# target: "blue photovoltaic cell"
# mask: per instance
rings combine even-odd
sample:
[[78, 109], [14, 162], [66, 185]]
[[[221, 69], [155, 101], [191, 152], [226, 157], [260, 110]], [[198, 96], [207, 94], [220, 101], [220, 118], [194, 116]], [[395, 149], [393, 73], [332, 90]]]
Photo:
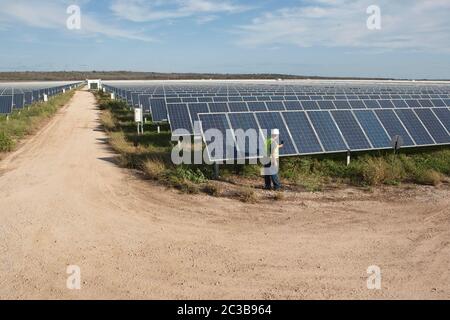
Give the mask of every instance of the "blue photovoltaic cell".
[[416, 100], [406, 100], [407, 105], [411, 108], [419, 108], [421, 107], [420, 103]]
[[444, 104], [445, 102], [446, 106], [450, 107], [450, 99], [444, 99]]
[[179, 133], [175, 133], [175, 130], [179, 130], [183, 129], [188, 131], [192, 135], [193, 131], [191, 122], [188, 109], [186, 104], [168, 104], [167, 109], [171, 127], [172, 135], [177, 136], [187, 134], [185, 133], [181, 134]]
[[243, 98], [241, 97], [235, 96], [237, 97], [228, 97], [228, 101], [233, 102], [239, 102], [243, 101]]
[[139, 94], [141, 94], [137, 92], [133, 92], [131, 95], [131, 103], [132, 101], [131, 105], [136, 108], [139, 107]]
[[227, 103], [209, 103], [209, 108], [211, 113], [229, 112], [228, 108]]
[[397, 109], [395, 111], [400, 119], [403, 123], [418, 146], [419, 145], [425, 145], [434, 144], [433, 140], [417, 117], [413, 110], [409, 109]]
[[287, 110], [303, 110], [303, 109], [299, 101], [285, 101], [285, 106]]
[[256, 131], [256, 137], [257, 141], [250, 141], [247, 137], [245, 142], [236, 137], [236, 142], [240, 153], [244, 153], [244, 157], [254, 157], [258, 156], [259, 144], [259, 127], [256, 121], [253, 113], [229, 113], [228, 116], [232, 128], [235, 133], [239, 130], [241, 130], [241, 134], [245, 134], [249, 129]]
[[190, 97], [188, 98], [184, 98], [183, 97], [182, 102], [187, 103], [195, 103], [199, 101], [197, 100], [199, 99]]
[[222, 134], [222, 144], [220, 148], [214, 139], [218, 137], [211, 138], [211, 141], [206, 141], [206, 146], [210, 160], [213, 161], [217, 161], [231, 159], [235, 159], [236, 152], [234, 144], [234, 140], [229, 136], [227, 141], [227, 135], [231, 134], [231, 129], [229, 126], [227, 119], [226, 114], [200, 114], [199, 116], [203, 133], [204, 133], [211, 129], [215, 130], [219, 130]]
[[391, 146], [391, 140], [375, 115], [372, 110], [355, 110], [354, 113], [362, 127], [372, 144], [374, 148], [387, 148]]
[[12, 96], [0, 96], [0, 114], [8, 114], [12, 112]]
[[201, 102], [213, 102], [213, 101], [212, 97], [198, 97], [198, 101]]
[[323, 146], [327, 152], [347, 151], [347, 147], [329, 113], [327, 112], [308, 112], [308, 115]]
[[228, 102], [228, 97], [213, 97], [213, 101], [216, 102]]
[[279, 112], [265, 112], [261, 113], [255, 113], [262, 130], [266, 130], [265, 134], [270, 135], [273, 129], [279, 129], [280, 133], [280, 138], [279, 136], [280, 144], [283, 140], [284, 146], [280, 151], [280, 155], [290, 155], [297, 154], [293, 143], [288, 133], [288, 131]]
[[437, 143], [450, 143], [450, 136], [434, 114], [430, 109], [415, 109], [414, 111], [428, 130], [428, 131], [432, 136]]
[[450, 133], [450, 110], [446, 108], [434, 108], [433, 111], [439, 119], [444, 126], [446, 127], [447, 131], [449, 131]]
[[149, 99], [150, 106], [150, 110], [152, 117], [153, 122], [158, 122], [167, 121], [168, 118], [167, 113], [167, 109], [166, 104], [164, 99]]
[[191, 116], [191, 120], [194, 127], [194, 130], [199, 127], [196, 127], [195, 122], [200, 120], [199, 119], [198, 114], [203, 113], [209, 113], [209, 111], [207, 103], [192, 103], [188, 104], [188, 109]]
[[304, 110], [318, 110], [319, 108], [319, 107], [316, 101], [306, 100], [305, 100], [300, 101], [300, 102]]
[[145, 113], [146, 112], [150, 112], [150, 105], [149, 98], [150, 100], [150, 95], [139, 95], [139, 103], [142, 107]]
[[24, 106], [24, 94], [14, 94], [13, 98], [14, 100], [14, 108], [17, 109], [22, 109]]
[[284, 111], [285, 109], [283, 102], [279, 101], [273, 101], [269, 102], [266, 102], [266, 105], [269, 111]]
[[249, 111], [267, 111], [267, 108], [264, 102], [249, 102], [247, 103]]
[[182, 99], [180, 98], [168, 98], [166, 99], [167, 103], [181, 103], [182, 101]]
[[302, 112], [283, 112], [282, 114], [284, 118], [290, 132], [298, 149], [299, 153], [303, 154], [318, 153], [323, 152], [322, 148], [306, 115], [306, 113]]
[[25, 95], [25, 105], [31, 105], [32, 103], [32, 92], [26, 92]]
[[386, 109], [395, 108], [395, 107], [392, 102], [393, 101], [387, 100], [378, 100], [379, 105], [380, 103], [381, 108]]
[[443, 100], [439, 99], [432, 99], [431, 101], [435, 108], [436, 107], [444, 107], [446, 106]]
[[430, 100], [418, 100], [420, 103], [422, 107], [427, 108], [432, 108], [434, 107]]
[[408, 106], [404, 100], [392, 100], [393, 103], [396, 108], [408, 108]]
[[328, 100], [323, 100], [325, 101], [318, 101], [319, 108], [322, 110], [330, 110], [335, 109], [335, 107], [332, 101]]
[[366, 150], [371, 148], [371, 146], [360, 127], [358, 123], [355, 119], [351, 111], [339, 110], [341, 111], [330, 111], [341, 132], [345, 139], [350, 150]]
[[229, 108], [231, 112], [247, 112], [249, 111], [246, 103], [244, 102], [230, 102], [228, 105]]
[[381, 108], [377, 101], [378, 100], [364, 100], [364, 102], [367, 108], [370, 109], [377, 109]]
[[366, 107], [363, 101], [361, 100], [349, 100], [349, 103], [353, 109], [366, 109]]
[[336, 100], [338, 101], [334, 101], [334, 103], [337, 109], [347, 109], [345, 110], [351, 109], [351, 107], [348, 101], [342, 100]]
[[401, 136], [404, 142], [404, 146], [413, 146], [414, 143], [400, 121], [397, 117], [393, 110], [383, 109], [381, 110], [375, 110], [376, 114], [381, 122], [388, 133], [391, 139], [397, 135]]

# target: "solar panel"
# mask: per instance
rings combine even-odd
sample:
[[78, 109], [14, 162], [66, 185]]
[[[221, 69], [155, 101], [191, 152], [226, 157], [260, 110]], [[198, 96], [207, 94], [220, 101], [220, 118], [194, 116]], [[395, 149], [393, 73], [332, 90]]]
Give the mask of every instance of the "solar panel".
[[450, 136], [444, 127], [440, 122], [433, 112], [429, 109], [415, 109], [414, 111], [425, 126], [436, 142], [442, 144], [446, 143], [450, 143]]
[[0, 114], [8, 114], [12, 112], [13, 97], [12, 96], [8, 96], [4, 95], [6, 96], [0, 96]]
[[450, 132], [450, 110], [446, 108], [436, 108], [432, 110], [436, 115], [439, 119], [443, 125], [444, 125], [448, 132]]
[[308, 115], [315, 130], [326, 152], [330, 152], [347, 151], [348, 148], [343, 139], [331, 116], [328, 112], [308, 112]]
[[284, 108], [283, 102], [279, 101], [273, 101], [271, 102], [266, 102], [266, 105], [269, 111], [285, 111], [285, 106]]
[[335, 107], [332, 101], [326, 100], [322, 100], [324, 101], [318, 101], [319, 108], [322, 110], [330, 110], [335, 109]]
[[285, 103], [284, 103], [287, 110], [303, 110], [303, 108], [299, 101], [285, 101]]
[[380, 103], [381, 108], [386, 109], [395, 108], [394, 103], [393, 105], [392, 101], [388, 100], [378, 100], [379, 105]]
[[430, 108], [434, 107], [430, 100], [425, 100], [421, 99], [423, 100], [417, 100], [420, 102], [421, 106], [426, 108]]
[[398, 135], [402, 137], [405, 146], [413, 146], [414, 143], [398, 118], [395, 113], [391, 110], [385, 109], [380, 110], [375, 110], [377, 116], [388, 133], [391, 139]]
[[304, 100], [300, 101], [300, 102], [304, 110], [318, 110], [319, 108], [319, 107], [316, 101]]
[[411, 137], [413, 138], [417, 145], [423, 145], [434, 144], [434, 140], [430, 136], [425, 128], [415, 114], [412, 109], [398, 109], [394, 110], [407, 129]]
[[213, 113], [229, 112], [229, 111], [228, 107], [226, 103], [211, 103], [207, 104], [209, 105], [210, 112]]
[[348, 146], [352, 150], [364, 150], [371, 149], [371, 146], [364, 133], [356, 120], [350, 111], [339, 110], [341, 111], [331, 111], [331, 113], [340, 130], [346, 141]]
[[265, 103], [263, 102], [248, 102], [247, 104], [249, 111], [266, 111], [268, 110]]
[[368, 109], [377, 109], [381, 108], [381, 107], [377, 101], [378, 100], [364, 100], [364, 103]]
[[323, 150], [313, 128], [304, 112], [283, 112], [282, 114], [284, 118], [290, 132], [298, 149], [299, 153], [303, 154], [307, 154], [318, 153], [323, 152]]
[[231, 112], [248, 112], [249, 110], [246, 103], [244, 102], [230, 102], [228, 105], [229, 108]]
[[363, 101], [361, 100], [349, 100], [349, 103], [353, 109], [366, 109], [366, 107]]
[[168, 119], [167, 108], [166, 103], [164, 99], [149, 99], [150, 109], [153, 121], [156, 122], [160, 122], [167, 121]]
[[[281, 116], [279, 112], [259, 112], [261, 113], [256, 113], [256, 115], [260, 128], [264, 130], [265, 129], [267, 135], [270, 135], [273, 129], [280, 129], [280, 134], [279, 138], [280, 142], [284, 140], [284, 147], [280, 151], [280, 155], [293, 155], [297, 154], [297, 152], [286, 127]], [[266, 134], [264, 137], [267, 138]]]
[[[167, 107], [169, 121], [173, 137], [174, 136], [192, 135], [193, 131], [189, 112], [186, 104], [168, 104]], [[186, 132], [180, 133], [176, 133], [177, 130], [183, 130]]]
[[24, 106], [24, 101], [25, 97], [23, 93], [19, 93], [21, 94], [14, 94], [13, 98], [14, 106], [12, 106], [16, 109], [22, 109]]
[[194, 121], [199, 121], [198, 114], [203, 113], [209, 113], [209, 111], [207, 103], [191, 103], [187, 105], [189, 106], [188, 107], [191, 118], [192, 123], [196, 122]]
[[374, 113], [370, 110], [355, 110], [354, 113], [359, 122], [363, 129], [366, 133], [374, 148], [380, 149], [387, 148], [391, 147], [391, 140], [390, 138]]
[[350, 103], [348, 101], [344, 100], [336, 100], [338, 101], [334, 101], [334, 104], [337, 109], [344, 109], [346, 110], [351, 109]]
[[[226, 114], [200, 114], [199, 119], [201, 122], [201, 126], [203, 133], [206, 133], [210, 130], [214, 130], [211, 134], [218, 134], [214, 131], [219, 131], [222, 135], [222, 143], [218, 144], [212, 136], [210, 137], [206, 134], [205, 137], [205, 141], [210, 161], [222, 161], [235, 158], [236, 152], [234, 144], [234, 140], [232, 140], [231, 129], [228, 123], [227, 119]], [[227, 136], [229, 140], [227, 140]]]
[[[259, 127], [257, 122], [253, 113], [229, 113], [228, 116], [231, 126], [236, 135], [239, 129], [241, 134], [236, 137], [236, 142], [240, 153], [242, 153], [244, 157], [249, 158], [257, 157], [259, 148], [259, 140], [255, 146], [255, 141], [251, 141], [247, 138], [244, 140], [241, 135], [249, 130], [253, 130], [257, 135], [256, 139], [259, 139]], [[253, 145], [250, 144], [253, 143]]]

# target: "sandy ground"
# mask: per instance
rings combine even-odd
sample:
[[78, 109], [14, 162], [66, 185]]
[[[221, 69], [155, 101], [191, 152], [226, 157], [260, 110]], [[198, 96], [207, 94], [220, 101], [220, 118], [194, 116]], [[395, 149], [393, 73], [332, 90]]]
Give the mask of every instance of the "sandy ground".
[[[353, 189], [314, 194], [308, 193], [296, 194], [281, 202], [264, 201], [257, 204], [246, 204], [230, 199], [183, 195], [142, 180], [111, 163], [114, 156], [105, 143], [105, 134], [100, 130], [94, 96], [82, 90], [41, 132], [0, 163], [0, 298], [7, 299], [148, 299], [235, 299], [239, 298], [258, 299], [332, 299], [351, 298], [370, 299], [401, 298], [450, 299], [450, 187], [379, 190], [370, 193]], [[82, 290], [66, 289], [67, 265], [77, 265], [81, 268]], [[367, 269], [370, 265], [380, 266], [382, 273], [382, 290], [367, 290]]]

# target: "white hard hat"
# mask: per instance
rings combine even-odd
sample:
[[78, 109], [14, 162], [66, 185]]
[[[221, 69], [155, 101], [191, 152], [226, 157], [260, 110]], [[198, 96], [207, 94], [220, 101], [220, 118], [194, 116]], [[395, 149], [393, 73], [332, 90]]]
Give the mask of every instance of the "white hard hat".
[[272, 131], [272, 135], [279, 135], [280, 133], [279, 129], [273, 129]]

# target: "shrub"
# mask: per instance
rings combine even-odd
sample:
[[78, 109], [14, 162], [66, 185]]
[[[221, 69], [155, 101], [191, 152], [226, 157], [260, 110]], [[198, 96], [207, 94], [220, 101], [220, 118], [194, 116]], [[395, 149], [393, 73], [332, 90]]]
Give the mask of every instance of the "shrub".
[[155, 160], [149, 160], [145, 161], [143, 165], [143, 169], [145, 173], [148, 177], [152, 179], [157, 180], [161, 179], [164, 175], [167, 169], [163, 161], [157, 159]]
[[13, 150], [15, 144], [11, 137], [4, 132], [0, 132], [0, 152], [8, 152]]
[[255, 192], [252, 188], [248, 187], [245, 187], [241, 188], [236, 191], [236, 197], [241, 201], [245, 203], [256, 203], [257, 201], [257, 196]]
[[104, 110], [101, 115], [100, 120], [103, 126], [107, 131], [111, 131], [115, 129], [116, 125], [114, 117], [110, 111], [108, 110]]
[[438, 172], [432, 169], [427, 169], [425, 170], [417, 170], [415, 176], [415, 181], [420, 184], [427, 185], [433, 185], [435, 186], [439, 184], [442, 180], [442, 175]]
[[219, 187], [215, 184], [211, 183], [208, 183], [203, 187], [202, 191], [207, 194], [214, 197], [218, 197], [220, 195], [220, 191]]

